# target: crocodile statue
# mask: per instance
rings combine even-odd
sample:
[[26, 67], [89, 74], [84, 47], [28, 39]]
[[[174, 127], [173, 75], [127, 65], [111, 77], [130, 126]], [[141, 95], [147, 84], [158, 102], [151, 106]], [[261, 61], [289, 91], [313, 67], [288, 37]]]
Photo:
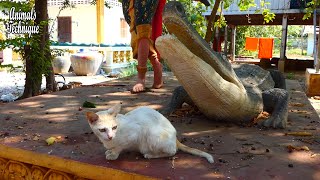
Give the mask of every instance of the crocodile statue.
[[189, 104], [195, 104], [202, 113], [207, 117], [214, 120], [223, 121], [228, 121], [236, 123], [249, 123], [261, 113], [266, 111], [270, 114], [268, 118], [257, 123], [261, 126], [277, 128], [285, 128], [287, 124], [289, 94], [286, 89], [284, 76], [279, 71], [275, 70], [267, 71], [255, 65], [243, 64], [234, 66], [225, 58], [219, 53], [212, 50], [209, 45], [196, 31], [188, 21], [182, 3], [175, 1], [171, 1], [166, 4], [163, 14], [163, 22], [169, 33], [158, 38], [156, 42], [156, 47], [182, 86], [175, 89], [168, 107], [161, 111], [166, 114], [171, 112], [180, 107], [185, 102]]

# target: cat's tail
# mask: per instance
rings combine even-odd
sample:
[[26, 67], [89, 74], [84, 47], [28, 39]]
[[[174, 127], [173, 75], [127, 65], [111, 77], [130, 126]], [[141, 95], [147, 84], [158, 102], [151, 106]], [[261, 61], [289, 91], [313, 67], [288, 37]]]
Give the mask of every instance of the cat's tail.
[[214, 159], [213, 156], [203, 151], [189, 147], [185, 145], [180, 142], [178, 141], [180, 140], [176, 140], [177, 149], [178, 149], [184, 152], [192, 154], [198, 156], [203, 157], [207, 159], [209, 163], [214, 163]]

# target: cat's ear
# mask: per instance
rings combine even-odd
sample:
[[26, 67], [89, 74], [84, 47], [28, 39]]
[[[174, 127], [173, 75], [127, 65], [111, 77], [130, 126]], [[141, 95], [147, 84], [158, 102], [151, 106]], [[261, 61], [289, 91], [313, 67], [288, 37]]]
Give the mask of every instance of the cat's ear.
[[109, 109], [107, 110], [108, 114], [113, 115], [111, 116], [115, 116], [120, 112], [121, 108], [121, 104], [119, 104], [121, 103], [117, 104]]
[[99, 119], [99, 116], [96, 114], [92, 112], [86, 112], [86, 115], [87, 119], [89, 122], [91, 124], [95, 122]]

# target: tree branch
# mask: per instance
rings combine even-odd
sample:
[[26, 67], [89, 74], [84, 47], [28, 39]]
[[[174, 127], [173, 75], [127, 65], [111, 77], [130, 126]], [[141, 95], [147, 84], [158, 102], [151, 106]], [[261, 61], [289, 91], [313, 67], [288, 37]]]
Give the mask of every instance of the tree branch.
[[205, 36], [205, 40], [208, 42], [210, 42], [212, 38], [213, 34], [213, 30], [214, 22], [216, 15], [217, 12], [220, 4], [221, 0], [216, 0], [213, 8], [211, 12], [210, 16], [208, 20], [207, 31]]

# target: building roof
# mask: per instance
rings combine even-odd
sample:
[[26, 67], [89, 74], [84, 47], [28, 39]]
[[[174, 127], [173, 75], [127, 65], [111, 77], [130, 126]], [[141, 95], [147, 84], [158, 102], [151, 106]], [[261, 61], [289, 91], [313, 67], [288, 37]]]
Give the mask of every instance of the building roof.
[[[305, 12], [306, 3], [312, 0], [300, 1], [302, 0], [265, 0], [268, 4], [264, 6], [276, 15], [275, 19], [271, 22], [267, 24], [264, 22], [264, 18], [261, 14], [261, 4], [260, 0], [255, 0], [256, 5], [255, 7], [251, 7], [247, 10], [241, 11], [237, 4], [239, 0], [235, 0], [235, 3], [231, 4], [231, 6], [227, 9], [223, 9], [222, 12], [228, 23], [234, 25], [282, 25], [282, 20], [283, 14], [288, 14], [288, 25], [313, 25], [313, 19], [312, 17], [307, 20], [302, 20], [303, 16], [304, 16]], [[211, 13], [211, 8], [204, 13], [204, 15], [209, 16]], [[218, 15], [221, 13], [219, 12], [216, 14]]]

